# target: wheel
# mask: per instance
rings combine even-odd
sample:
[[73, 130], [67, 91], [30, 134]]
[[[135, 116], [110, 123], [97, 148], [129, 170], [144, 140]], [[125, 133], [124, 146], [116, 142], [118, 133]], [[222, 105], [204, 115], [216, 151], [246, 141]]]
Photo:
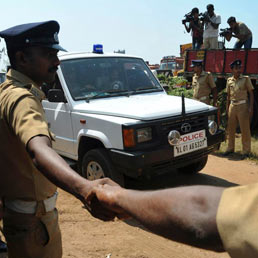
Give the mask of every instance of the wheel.
[[122, 186], [124, 185], [124, 176], [121, 174], [115, 171], [105, 149], [100, 148], [98, 149], [94, 149], [89, 151], [85, 154], [84, 154], [81, 165], [81, 170], [82, 176], [88, 179], [89, 180], [94, 180], [106, 177], [110, 178]]
[[207, 162], [208, 158], [208, 156], [203, 157], [200, 161], [199, 159], [199, 161], [186, 166], [178, 169], [179, 172], [182, 173], [189, 173], [194, 174], [192, 173], [197, 173], [202, 170], [205, 166]]

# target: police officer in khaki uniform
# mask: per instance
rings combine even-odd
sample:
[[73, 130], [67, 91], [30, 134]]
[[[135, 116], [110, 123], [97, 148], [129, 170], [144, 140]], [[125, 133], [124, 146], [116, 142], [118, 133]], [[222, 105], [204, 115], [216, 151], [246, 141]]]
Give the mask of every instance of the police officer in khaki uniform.
[[59, 50], [65, 51], [59, 44], [58, 37], [59, 25], [55, 20], [46, 22], [34, 23], [19, 25], [0, 32], [0, 36], [5, 39], [11, 67], [6, 76], [6, 81], [0, 86], [0, 197], [4, 201], [3, 229], [7, 242], [9, 258], [51, 258], [60, 258], [62, 255], [61, 236], [58, 224], [58, 215], [55, 207], [57, 196], [57, 186], [72, 194], [82, 202], [94, 216], [104, 220], [114, 219], [115, 214], [102, 207], [99, 203], [93, 201], [90, 207], [85, 198], [93, 186], [106, 183], [113, 184], [110, 179], [102, 179], [94, 181], [89, 181], [83, 178], [70, 168], [67, 164], [51, 147], [51, 141], [55, 139], [49, 130], [41, 103], [44, 95], [40, 88], [45, 83], [52, 83], [55, 78], [57, 68], [60, 63], [57, 54]]
[[191, 68], [193, 66], [194, 74], [192, 81], [192, 87], [194, 91], [193, 98], [204, 103], [209, 105], [211, 104], [210, 95], [212, 92], [213, 98], [213, 106], [217, 106], [217, 92], [216, 85], [213, 78], [211, 73], [209, 72], [204, 72], [202, 64], [202, 60], [192, 60]]
[[[243, 153], [244, 157], [249, 156], [251, 149], [250, 119], [253, 114], [253, 107], [254, 99], [253, 90], [253, 86], [249, 77], [241, 75], [241, 60], [236, 60], [230, 64], [232, 71], [233, 76], [227, 79], [227, 106], [228, 124], [227, 128], [228, 136], [228, 144], [227, 151], [223, 154], [226, 156], [234, 152], [235, 146], [235, 137], [236, 129], [239, 122], [242, 138], [242, 143]], [[248, 105], [248, 94], [250, 103]]]
[[167, 189], [152, 191], [139, 191], [126, 189], [116, 186], [101, 185], [93, 189], [89, 197], [96, 196], [100, 202], [117, 211], [122, 210], [126, 212], [136, 219], [147, 228], [153, 232], [169, 239], [201, 248], [220, 252], [227, 251], [231, 258], [254, 258], [258, 257], [258, 243], [257, 239], [258, 225], [258, 183], [244, 186], [230, 187], [229, 188], [199, 185], [193, 186], [176, 187]]

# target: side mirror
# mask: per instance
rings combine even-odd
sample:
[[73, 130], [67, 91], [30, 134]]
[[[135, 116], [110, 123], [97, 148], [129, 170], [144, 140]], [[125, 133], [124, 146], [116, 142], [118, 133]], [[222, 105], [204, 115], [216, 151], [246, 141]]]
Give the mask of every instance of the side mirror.
[[60, 89], [51, 89], [48, 91], [48, 95], [47, 97], [50, 103], [51, 102], [62, 102], [67, 103], [67, 101], [64, 95], [64, 92]]

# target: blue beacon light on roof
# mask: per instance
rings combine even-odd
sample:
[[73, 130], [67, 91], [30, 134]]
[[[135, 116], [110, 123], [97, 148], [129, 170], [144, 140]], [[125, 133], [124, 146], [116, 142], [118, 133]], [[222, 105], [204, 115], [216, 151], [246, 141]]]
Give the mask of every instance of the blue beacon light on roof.
[[93, 53], [102, 54], [103, 54], [103, 45], [101, 44], [94, 44], [93, 47]]

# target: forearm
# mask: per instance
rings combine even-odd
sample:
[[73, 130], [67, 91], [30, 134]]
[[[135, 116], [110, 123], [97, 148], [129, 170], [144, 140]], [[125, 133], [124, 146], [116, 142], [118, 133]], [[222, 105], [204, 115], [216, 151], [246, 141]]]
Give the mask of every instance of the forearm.
[[188, 33], [192, 30], [191, 29], [190, 27], [186, 27], [188, 26], [184, 23], [185, 28]]
[[213, 105], [216, 106], [217, 106], [217, 89], [215, 88], [212, 89], [213, 101]]
[[211, 22], [211, 26], [215, 29], [218, 29], [219, 24], [218, 24]]
[[234, 37], [240, 40], [241, 41], [247, 40], [246, 39], [246, 35], [236, 34], [232, 34], [232, 37]]
[[222, 244], [217, 230], [216, 221], [216, 215], [219, 202], [223, 188], [219, 188], [206, 186], [194, 186], [192, 187], [185, 187], [149, 192], [145, 192], [129, 190], [122, 190], [117, 197], [117, 204], [132, 216], [153, 232], [170, 239], [180, 242], [207, 249], [219, 251], [223, 250]]
[[42, 173], [53, 183], [64, 190], [72, 194], [79, 199], [83, 200], [83, 195], [87, 191], [89, 182], [83, 178], [69, 167], [69, 166], [47, 143], [48, 139], [44, 139], [47, 137], [36, 137], [40, 139], [32, 139], [30, 142], [31, 154], [33, 161], [35, 165], [40, 171]]
[[253, 114], [254, 99], [253, 91], [250, 91], [249, 94], [249, 101], [250, 101], [249, 105], [249, 109], [250, 119], [252, 118]]

